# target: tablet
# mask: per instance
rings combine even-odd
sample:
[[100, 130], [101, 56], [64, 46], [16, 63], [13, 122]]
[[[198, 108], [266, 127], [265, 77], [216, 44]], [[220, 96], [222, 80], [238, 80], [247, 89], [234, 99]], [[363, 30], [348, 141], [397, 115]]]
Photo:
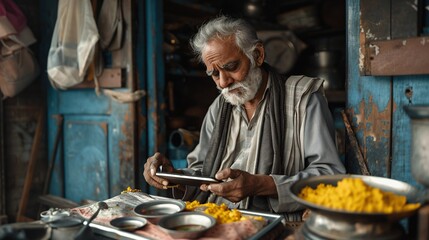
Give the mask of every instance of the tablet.
[[184, 185], [199, 186], [203, 184], [221, 183], [221, 181], [215, 179], [210, 177], [195, 176], [189, 175], [171, 173], [157, 172], [156, 174], [157, 176], [168, 180], [170, 184], [177, 184]]

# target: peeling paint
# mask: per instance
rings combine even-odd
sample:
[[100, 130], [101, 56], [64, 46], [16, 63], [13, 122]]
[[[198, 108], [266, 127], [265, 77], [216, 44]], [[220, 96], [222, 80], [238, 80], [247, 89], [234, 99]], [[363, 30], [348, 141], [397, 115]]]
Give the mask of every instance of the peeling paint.
[[103, 122], [101, 123], [99, 123], [100, 128], [102, 128], [104, 132], [105, 135], [108, 135], [108, 127], [107, 123]]
[[371, 31], [369, 28], [366, 33], [365, 34], [365, 35], [367, 39], [371, 39], [376, 40], [377, 39], [375, 35], [376, 34], [371, 33]]
[[[365, 99], [362, 99], [359, 105], [359, 111], [354, 113], [354, 110], [348, 110], [350, 116], [353, 116], [353, 123], [352, 123], [355, 133], [363, 137], [358, 139], [365, 159], [367, 159], [368, 152], [368, 148], [375, 149], [390, 149], [391, 120], [391, 100], [386, 104], [386, 108], [381, 110], [373, 100], [371, 95], [368, 102], [365, 102]], [[380, 158], [389, 157], [385, 152], [381, 153], [380, 151]], [[371, 156], [379, 154], [377, 153], [371, 153]]]
[[370, 46], [369, 47], [373, 49], [374, 49], [375, 55], [376, 57], [380, 52], [380, 47], [379, 46], [374, 44], [370, 44]]
[[364, 69], [364, 57], [365, 57], [363, 53], [362, 55], [362, 48], [359, 47], [359, 70], [362, 72]]

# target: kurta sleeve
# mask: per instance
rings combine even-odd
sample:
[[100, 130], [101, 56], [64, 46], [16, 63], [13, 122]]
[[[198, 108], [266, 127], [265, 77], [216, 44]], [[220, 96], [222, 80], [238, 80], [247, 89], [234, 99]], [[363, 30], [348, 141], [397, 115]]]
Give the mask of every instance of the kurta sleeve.
[[275, 212], [292, 212], [304, 208], [293, 200], [290, 195], [289, 188], [290, 184], [299, 179], [314, 176], [332, 174], [345, 174], [345, 168], [339, 157], [337, 150], [335, 138], [335, 130], [331, 113], [325, 100], [321, 93], [318, 92], [311, 95], [306, 110], [306, 117], [304, 123], [304, 147], [305, 169], [293, 176], [279, 175], [272, 175], [278, 192], [278, 198], [270, 198], [270, 205]]

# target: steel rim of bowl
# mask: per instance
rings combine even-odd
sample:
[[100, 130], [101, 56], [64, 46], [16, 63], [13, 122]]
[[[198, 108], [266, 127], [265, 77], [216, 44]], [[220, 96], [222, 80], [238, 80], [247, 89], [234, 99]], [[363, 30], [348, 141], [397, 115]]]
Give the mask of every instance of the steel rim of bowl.
[[[207, 231], [216, 225], [216, 219], [213, 217], [207, 214], [199, 212], [180, 212], [174, 214], [168, 215], [163, 217], [159, 220], [158, 225], [164, 231], [174, 238], [196, 238], [202, 235]], [[204, 227], [204, 229], [194, 230], [179, 230], [173, 229], [185, 225], [199, 225]]]
[[[159, 222], [158, 225], [167, 229], [174, 231], [179, 231], [168, 228], [171, 227], [176, 227], [181, 226], [185, 224], [197, 224], [202, 226], [206, 228], [203, 230], [205, 230], [215, 225], [216, 223], [216, 219], [215, 219], [211, 216], [207, 214], [198, 212], [180, 212], [182, 213], [177, 213], [162, 217]], [[192, 217], [194, 216], [201, 217], [205, 219], [200, 219], [199, 222], [195, 222], [188, 220], [192, 218], [186, 218], [188, 217]], [[176, 219], [180, 219], [184, 221], [177, 222], [177, 224], [175, 224]], [[197, 232], [201, 231], [202, 230], [197, 230]]]
[[[340, 175], [327, 175], [311, 177], [298, 180], [291, 185], [289, 189], [294, 200], [303, 205], [320, 214], [326, 215], [330, 217], [342, 219], [346, 221], [361, 221], [365, 222], [390, 221], [396, 221], [406, 217], [408, 217], [415, 213], [418, 209], [400, 212], [398, 213], [376, 213], [356, 212], [352, 212], [344, 210], [333, 209], [312, 203], [303, 199], [298, 196], [303, 187], [308, 186], [314, 188], [321, 183], [332, 184], [336, 185], [336, 183], [344, 178], [361, 178], [366, 183], [371, 186], [380, 188], [384, 191], [390, 191], [396, 194], [399, 194], [407, 197], [407, 201], [413, 203], [420, 202], [422, 196], [419, 194], [417, 189], [407, 183], [397, 180], [380, 177], [348, 174], [344, 174]], [[383, 189], [385, 186], [389, 190]]]
[[[136, 230], [142, 228], [147, 225], [147, 221], [145, 218], [139, 217], [118, 217], [120, 218], [116, 218], [110, 221], [110, 224], [114, 227], [118, 229], [130, 231]], [[133, 226], [129, 226], [125, 227], [121, 224], [126, 224], [131, 225]]]
[[[185, 209], [186, 205], [183, 201], [179, 200], [173, 200], [165, 199], [161, 200], [154, 200], [137, 205], [133, 210], [136, 215], [147, 218], [157, 218], [161, 217], [165, 215], [169, 215], [174, 213], [183, 211]], [[166, 206], [174, 206], [174, 208], [173, 212], [169, 213], [151, 214], [147, 214], [143, 213], [148, 210], [155, 209], [165, 209]]]

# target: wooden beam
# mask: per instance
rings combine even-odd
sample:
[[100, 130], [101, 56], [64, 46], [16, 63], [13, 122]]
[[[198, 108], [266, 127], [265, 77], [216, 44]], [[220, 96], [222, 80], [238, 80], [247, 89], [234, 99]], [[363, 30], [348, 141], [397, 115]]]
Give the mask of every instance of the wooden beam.
[[25, 222], [34, 220], [25, 216], [26, 212], [27, 204], [30, 196], [30, 192], [33, 179], [33, 177], [37, 162], [37, 155], [40, 150], [40, 143], [41, 145], [44, 130], [45, 120], [45, 112], [43, 108], [39, 113], [36, 130], [34, 135], [32, 147], [29, 162], [27, 169], [25, 178], [24, 185], [20, 201], [16, 219], [17, 222]]
[[369, 75], [378, 76], [387, 76], [408, 75], [429, 74], [429, 37], [412, 37], [414, 38], [398, 39], [393, 40], [369, 41], [368, 55], [370, 60], [370, 66], [368, 70]]
[[[104, 68], [102, 74], [98, 78], [99, 84], [101, 88], [120, 88], [124, 86], [123, 81], [122, 73], [122, 69], [120, 68]], [[84, 88], [93, 88], [95, 87], [94, 80], [86, 80], [81, 83], [72, 87], [71, 88], [71, 89]]]

